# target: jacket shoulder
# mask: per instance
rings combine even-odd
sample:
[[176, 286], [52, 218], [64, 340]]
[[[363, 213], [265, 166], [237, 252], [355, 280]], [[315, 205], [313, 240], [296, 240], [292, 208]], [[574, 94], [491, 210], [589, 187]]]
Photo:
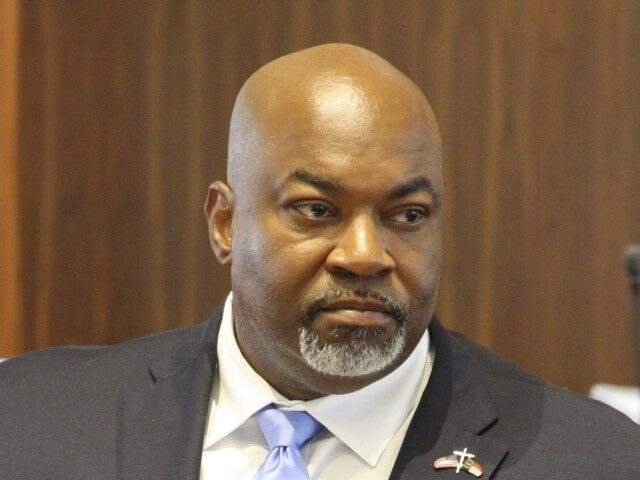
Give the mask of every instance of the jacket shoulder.
[[465, 348], [472, 357], [476, 367], [481, 369], [483, 379], [496, 404], [506, 403], [506, 399], [499, 399], [500, 393], [524, 391], [529, 393], [538, 392], [534, 397], [516, 396], [509, 400], [516, 402], [530, 403], [542, 396], [546, 404], [556, 406], [567, 405], [575, 415], [584, 412], [606, 418], [607, 422], [620, 423], [633, 426], [635, 431], [639, 427], [625, 415], [609, 406], [601, 402], [579, 394], [545, 380], [473, 342], [463, 335], [455, 332], [450, 332], [453, 345], [459, 344], [456, 348]]
[[49, 348], [24, 354], [7, 360], [0, 364], [0, 403], [8, 397], [26, 393], [30, 389], [44, 393], [49, 388], [55, 389], [57, 385], [68, 390], [72, 386], [78, 387], [83, 384], [98, 384], [106, 387], [143, 377], [148, 378], [150, 365], [166, 356], [191, 348], [198, 339], [203, 329], [202, 324], [163, 332], [139, 338], [111, 346], [70, 346]]
[[153, 383], [150, 366], [159, 363], [167, 356], [178, 359], [197, 346], [204, 329], [200, 325], [148, 336], [108, 347], [64, 347], [45, 349], [13, 358], [0, 364], [0, 478], [115, 478], [116, 462], [113, 448], [116, 436], [118, 403], [122, 392], [140, 388]]
[[637, 478], [640, 473], [640, 427], [620, 412], [600, 402], [576, 393], [544, 380], [495, 354], [457, 333], [450, 333], [452, 349], [462, 349], [467, 352], [496, 412], [497, 422], [483, 434], [509, 446], [509, 455], [500, 470], [504, 478], [519, 478], [523, 471], [540, 472], [540, 478], [558, 478], [571, 470], [580, 478], [600, 478], [606, 465], [613, 478]]

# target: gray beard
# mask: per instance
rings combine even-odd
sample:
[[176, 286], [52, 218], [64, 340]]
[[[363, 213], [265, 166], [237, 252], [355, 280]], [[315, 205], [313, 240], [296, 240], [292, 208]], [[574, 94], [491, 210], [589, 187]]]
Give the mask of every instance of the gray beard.
[[382, 344], [366, 342], [367, 332], [363, 330], [362, 339], [340, 343], [328, 343], [321, 341], [317, 335], [311, 332], [307, 326], [301, 326], [299, 330], [299, 344], [302, 357], [309, 366], [320, 373], [345, 377], [359, 377], [379, 372], [394, 363], [403, 351], [406, 339], [405, 326], [403, 322], [392, 339]]

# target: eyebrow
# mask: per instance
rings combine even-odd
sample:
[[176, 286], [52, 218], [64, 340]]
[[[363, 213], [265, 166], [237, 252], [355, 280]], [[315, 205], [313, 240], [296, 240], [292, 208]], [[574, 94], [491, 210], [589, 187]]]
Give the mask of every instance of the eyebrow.
[[430, 195], [435, 203], [438, 203], [439, 196], [432, 184], [426, 177], [418, 177], [402, 185], [393, 188], [387, 196], [391, 199], [397, 199], [405, 197], [417, 192], [425, 192]]
[[[287, 182], [299, 183], [312, 186], [326, 193], [341, 194], [345, 194], [348, 190], [337, 181], [332, 179], [324, 178], [303, 170], [297, 170], [288, 177]], [[435, 203], [439, 203], [439, 197], [438, 193], [428, 178], [422, 176], [413, 179], [404, 184], [395, 187], [386, 195], [389, 199], [394, 200], [402, 198], [418, 192], [425, 192], [429, 194]]]
[[306, 171], [301, 170], [297, 170], [289, 176], [288, 181], [310, 185], [322, 191], [337, 194], [341, 194], [346, 192], [346, 188], [336, 181], [334, 180], [320, 177]]

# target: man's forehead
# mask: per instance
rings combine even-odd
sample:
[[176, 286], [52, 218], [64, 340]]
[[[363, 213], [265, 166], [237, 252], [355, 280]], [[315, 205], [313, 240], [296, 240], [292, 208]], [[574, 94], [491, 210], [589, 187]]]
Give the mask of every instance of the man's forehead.
[[417, 156], [426, 159], [440, 155], [440, 143], [432, 141], [431, 136], [424, 126], [416, 123], [408, 124], [390, 122], [383, 128], [374, 126], [366, 131], [347, 129], [337, 130], [340, 124], [331, 126], [338, 131], [328, 128], [319, 128], [312, 124], [294, 124], [286, 128], [279, 128], [267, 124], [261, 131], [263, 153], [266, 158], [277, 157], [275, 158], [296, 157], [309, 160], [322, 159], [341, 162], [361, 160], [385, 159], [400, 156]]

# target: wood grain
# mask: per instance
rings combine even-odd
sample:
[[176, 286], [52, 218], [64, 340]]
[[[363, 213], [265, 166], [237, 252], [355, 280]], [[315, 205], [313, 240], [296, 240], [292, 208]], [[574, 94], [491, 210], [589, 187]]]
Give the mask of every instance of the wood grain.
[[0, 313], [0, 357], [7, 356], [23, 349], [21, 332], [22, 322], [21, 298], [20, 251], [18, 185], [18, 91], [19, 79], [18, 75], [19, 65], [19, 0], [10, 0], [0, 4], [0, 72], [0, 103], [2, 110], [0, 117]]
[[464, 332], [508, 358], [546, 378], [581, 392], [597, 381], [628, 383], [635, 381], [630, 299], [621, 261], [623, 245], [640, 241], [640, 88], [640, 3], [634, 0], [406, 1], [369, 0], [207, 2], [203, 0], [122, 2], [44, 0], [40, 2], [5, 2], [2, 8], [21, 5], [14, 30], [3, 28], [3, 39], [19, 37], [2, 60], [21, 82], [2, 76], [2, 98], [16, 98], [2, 109], [13, 135], [2, 165], [10, 199], [1, 235], [3, 257], [19, 262], [2, 273], [2, 302], [19, 306], [0, 310], [3, 354], [68, 343], [113, 343], [144, 334], [203, 321], [229, 290], [228, 272], [216, 264], [210, 251], [202, 210], [208, 183], [225, 177], [228, 121], [236, 94], [245, 79], [260, 66], [278, 56], [319, 43], [339, 41], [355, 43], [379, 53], [409, 75], [425, 92], [438, 116], [445, 146], [445, 259], [438, 313], [446, 325]]

